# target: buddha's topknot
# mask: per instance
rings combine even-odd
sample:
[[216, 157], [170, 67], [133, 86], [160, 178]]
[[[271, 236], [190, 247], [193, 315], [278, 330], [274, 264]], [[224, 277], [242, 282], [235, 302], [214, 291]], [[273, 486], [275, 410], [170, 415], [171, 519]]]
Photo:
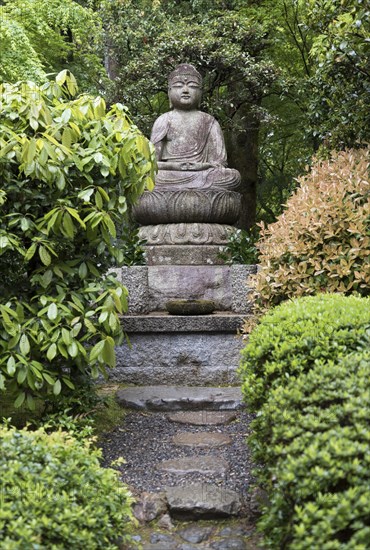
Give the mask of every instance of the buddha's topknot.
[[185, 76], [190, 77], [194, 79], [199, 82], [200, 86], [202, 83], [202, 77], [201, 75], [193, 65], [189, 64], [179, 64], [170, 74], [168, 80], [168, 84], [170, 85], [172, 81], [176, 78], [180, 76]]

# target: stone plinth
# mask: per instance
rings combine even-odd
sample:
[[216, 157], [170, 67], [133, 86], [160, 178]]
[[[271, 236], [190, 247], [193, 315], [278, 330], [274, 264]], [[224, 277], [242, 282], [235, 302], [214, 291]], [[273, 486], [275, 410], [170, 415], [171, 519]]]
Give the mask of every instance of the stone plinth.
[[250, 308], [248, 297], [250, 290], [248, 283], [249, 277], [256, 272], [257, 268], [253, 265], [234, 265], [230, 266], [222, 265], [155, 265], [151, 266], [144, 266], [126, 267], [116, 270], [118, 278], [129, 289], [129, 313], [136, 314], [143, 314], [155, 311], [164, 311], [166, 302], [173, 299], [209, 299], [215, 301], [217, 310], [226, 311], [236, 313], [247, 314]]
[[122, 323], [131, 343], [131, 348], [126, 343], [116, 348], [117, 366], [110, 374], [110, 380], [140, 385], [163, 384], [170, 384], [195, 386], [200, 385], [217, 385], [240, 384], [236, 373], [240, 360], [240, 350], [246, 345], [242, 338], [235, 335], [244, 318], [240, 315], [218, 313], [204, 316], [174, 316], [162, 314], [123, 316]]

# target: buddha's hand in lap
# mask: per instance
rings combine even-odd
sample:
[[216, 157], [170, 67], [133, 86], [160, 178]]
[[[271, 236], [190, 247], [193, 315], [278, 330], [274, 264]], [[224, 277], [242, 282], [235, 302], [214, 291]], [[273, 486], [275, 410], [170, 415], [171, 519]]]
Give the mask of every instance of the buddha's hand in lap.
[[218, 165], [210, 163], [190, 162], [183, 162], [179, 163], [175, 162], [167, 162], [159, 161], [158, 166], [159, 170], [168, 170], [191, 171], [199, 171], [206, 170], [210, 168], [214, 168]]

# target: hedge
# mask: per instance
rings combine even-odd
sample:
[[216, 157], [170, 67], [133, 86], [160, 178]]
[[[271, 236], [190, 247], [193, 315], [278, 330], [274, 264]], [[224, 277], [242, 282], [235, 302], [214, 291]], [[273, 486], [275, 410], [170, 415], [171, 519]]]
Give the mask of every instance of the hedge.
[[119, 482], [116, 471], [99, 466], [100, 451], [91, 449], [89, 440], [82, 442], [61, 431], [48, 434], [41, 429], [32, 432], [26, 429], [20, 430], [7, 427], [0, 427], [0, 480], [1, 496], [0, 519], [0, 548], [4, 550], [39, 550], [44, 549], [57, 550], [92, 550], [99, 549], [110, 550], [118, 548], [118, 542], [128, 542], [132, 539], [129, 534], [132, 519], [131, 508], [132, 498], [130, 492]]
[[253, 434], [249, 440], [255, 460], [264, 466], [259, 472], [259, 480], [269, 492], [270, 506], [266, 508], [259, 524], [265, 535], [265, 544], [271, 548], [288, 548], [296, 550], [347, 549], [366, 550], [370, 535], [370, 432], [369, 421], [370, 399], [370, 316], [369, 299], [324, 295], [310, 298], [303, 298], [280, 306], [261, 319], [261, 323], [252, 333], [244, 354], [242, 370], [247, 407], [258, 413], [253, 423]]

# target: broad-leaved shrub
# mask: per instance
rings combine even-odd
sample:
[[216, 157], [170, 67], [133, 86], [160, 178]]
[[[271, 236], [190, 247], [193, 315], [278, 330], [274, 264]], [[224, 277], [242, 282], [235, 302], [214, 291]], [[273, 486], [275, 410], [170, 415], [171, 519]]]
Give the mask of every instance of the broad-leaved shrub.
[[269, 492], [270, 506], [265, 508], [260, 524], [266, 538], [266, 544], [272, 548], [291, 548], [295, 550], [348, 549], [365, 550], [370, 534], [370, 503], [368, 497], [370, 478], [370, 461], [369, 457], [370, 431], [368, 417], [370, 400], [370, 298], [325, 294], [314, 297], [304, 297], [282, 304], [263, 316], [260, 323], [252, 332], [243, 354], [241, 369], [246, 406], [257, 414], [252, 424], [253, 432], [249, 442], [255, 460], [263, 466], [258, 472], [260, 482]]
[[275, 223], [261, 228], [261, 236], [258, 244], [260, 269], [254, 280], [254, 285], [256, 292], [257, 308], [266, 309], [290, 298], [322, 292], [339, 292], [347, 295], [356, 292], [363, 296], [370, 295], [370, 199], [369, 148], [357, 150], [350, 150], [334, 154], [331, 160], [316, 162], [307, 174], [298, 179], [299, 187], [287, 202], [285, 210]]
[[254, 424], [254, 436], [251, 442], [256, 460], [263, 460], [265, 464], [261, 480], [269, 491], [271, 506], [265, 512], [260, 525], [266, 535], [271, 548], [291, 548], [295, 550], [347, 549], [366, 550], [370, 536], [370, 503], [369, 498], [370, 476], [370, 457], [369, 453], [370, 437], [369, 417], [370, 403], [370, 350], [353, 352], [337, 361], [319, 359], [310, 371], [273, 390], [261, 411], [262, 415]]
[[106, 550], [118, 548], [118, 543], [124, 543], [130, 540], [129, 532], [132, 527], [132, 515], [131, 511], [132, 497], [127, 488], [120, 483], [115, 470], [101, 467], [99, 463], [100, 451], [91, 448], [89, 440], [81, 441], [75, 439], [68, 434], [60, 431], [47, 434], [41, 429], [33, 431], [2, 427], [0, 431], [0, 485], [1, 495], [0, 518], [0, 547], [7, 550], [27, 550], [34, 548], [89, 550], [99, 549]]
[[40, 87], [32, 82], [0, 85], [0, 107], [2, 114], [0, 133], [0, 261], [1, 283], [0, 308], [0, 390], [9, 392], [15, 396], [15, 405], [34, 407], [34, 398], [52, 392], [57, 395], [65, 389], [73, 389], [75, 373], [97, 375], [115, 364], [114, 347], [123, 337], [119, 316], [126, 308], [127, 290], [112, 276], [103, 276], [109, 268], [125, 261], [120, 239], [124, 228], [123, 220], [127, 209], [145, 189], [153, 187], [154, 149], [131, 121], [124, 106], [116, 104], [108, 110], [102, 97], [77, 96], [77, 86], [73, 75], [64, 70], [55, 80]]

